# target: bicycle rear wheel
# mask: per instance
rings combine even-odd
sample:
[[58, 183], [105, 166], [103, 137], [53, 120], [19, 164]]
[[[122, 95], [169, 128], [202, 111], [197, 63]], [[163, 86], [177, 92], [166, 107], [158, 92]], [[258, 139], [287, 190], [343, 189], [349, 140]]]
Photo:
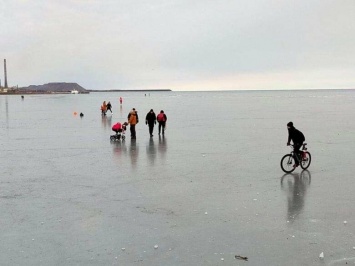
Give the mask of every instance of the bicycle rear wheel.
[[287, 154], [283, 156], [280, 163], [281, 167], [282, 170], [286, 173], [290, 173], [294, 171], [296, 169], [293, 166], [295, 163], [294, 159], [291, 154]]
[[311, 154], [308, 152], [304, 152], [304, 156], [303, 156], [300, 164], [301, 168], [305, 170], [306, 169], [310, 166], [311, 162]]

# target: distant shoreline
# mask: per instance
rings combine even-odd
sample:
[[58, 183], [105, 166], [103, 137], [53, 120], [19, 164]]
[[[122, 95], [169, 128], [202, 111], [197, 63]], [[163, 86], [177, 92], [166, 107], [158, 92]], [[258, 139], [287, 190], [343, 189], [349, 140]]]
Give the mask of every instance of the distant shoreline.
[[[13, 90], [15, 91], [1, 92], [0, 91], [0, 95], [26, 95], [47, 94], [72, 94], [71, 92], [67, 91], [29, 91], [17, 90]], [[88, 94], [92, 92], [170, 92], [173, 90], [165, 89], [158, 89], [154, 90], [155, 89], [151, 90], [91, 90], [79, 91], [78, 95], [79, 94]]]
[[149, 92], [151, 91], [156, 92], [169, 91], [173, 91], [169, 89], [154, 89], [146, 90], [142, 89], [140, 90], [86, 90], [89, 92]]
[[[335, 89], [300, 89], [280, 90], [276, 89], [260, 90], [212, 90], [190, 91], [178, 91], [181, 92], [191, 92], [195, 93], [206, 92], [265, 92], [269, 91], [278, 92], [284, 92], [317, 91], [354, 91], [355, 88], [337, 88]], [[0, 91], [0, 96], [3, 95], [39, 95], [43, 94], [47, 95], [54, 94], [73, 94], [69, 91], [31, 91], [15, 90], [4, 92]], [[145, 90], [141, 90], [91, 90], [79, 91], [78, 95], [79, 94], [88, 94], [92, 92], [96, 93], [105, 92], [138, 92], [142, 93], [157, 92], [173, 92], [169, 89], [157, 89]]]
[[[73, 94], [70, 92], [51, 92], [43, 91], [45, 92], [39, 91], [10, 91], [8, 92], [0, 92], [0, 95], [29, 95], [44, 94], [48, 95], [49, 94]], [[89, 92], [81, 92], [78, 94], [89, 94]]]

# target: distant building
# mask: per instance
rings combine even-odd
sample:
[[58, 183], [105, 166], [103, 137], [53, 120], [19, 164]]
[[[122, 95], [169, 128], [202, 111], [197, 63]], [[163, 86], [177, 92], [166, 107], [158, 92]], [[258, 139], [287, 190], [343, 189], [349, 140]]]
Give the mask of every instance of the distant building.
[[4, 88], [8, 88], [7, 79], [7, 72], [6, 63], [6, 59], [4, 59]]

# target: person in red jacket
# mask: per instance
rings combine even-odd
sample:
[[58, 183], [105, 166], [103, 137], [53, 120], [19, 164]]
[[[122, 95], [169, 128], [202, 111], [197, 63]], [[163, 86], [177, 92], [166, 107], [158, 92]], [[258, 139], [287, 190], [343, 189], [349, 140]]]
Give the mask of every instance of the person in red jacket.
[[159, 136], [162, 131], [163, 136], [164, 134], [166, 125], [167, 117], [162, 109], [159, 114], [157, 116], [157, 120], [159, 124], [158, 130], [159, 132]]

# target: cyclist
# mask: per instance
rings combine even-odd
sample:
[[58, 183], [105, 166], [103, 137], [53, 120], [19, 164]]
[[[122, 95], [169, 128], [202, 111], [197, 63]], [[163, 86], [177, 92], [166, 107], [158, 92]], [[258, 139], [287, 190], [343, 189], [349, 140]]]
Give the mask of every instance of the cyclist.
[[[294, 153], [294, 157], [295, 163], [293, 167], [295, 168], [299, 166], [299, 162], [298, 157], [300, 154], [300, 148], [301, 148], [303, 143], [305, 140], [305, 138], [302, 132], [298, 130], [293, 126], [293, 122], [289, 122], [287, 125], [288, 131], [288, 139], [287, 146], [291, 145], [290, 144], [291, 139], [293, 143]], [[295, 155], [297, 154], [298, 156]]]

